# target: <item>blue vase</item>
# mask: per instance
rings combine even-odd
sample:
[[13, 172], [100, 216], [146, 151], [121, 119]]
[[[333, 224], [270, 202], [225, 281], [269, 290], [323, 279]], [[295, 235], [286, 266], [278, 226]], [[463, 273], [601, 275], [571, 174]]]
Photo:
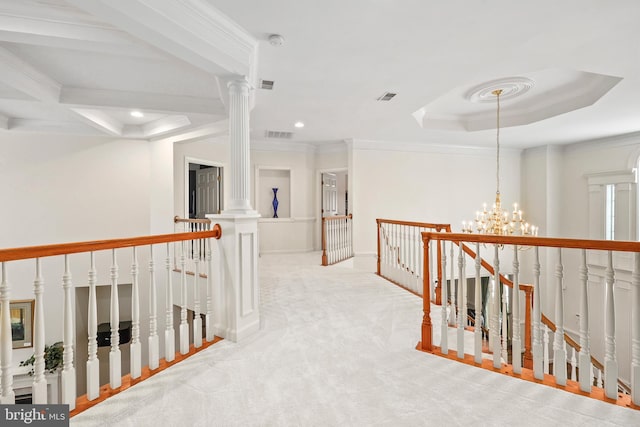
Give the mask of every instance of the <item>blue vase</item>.
[[274, 212], [273, 218], [278, 218], [277, 211], [279, 203], [277, 198], [277, 194], [278, 188], [272, 188], [273, 192], [273, 199], [272, 204]]

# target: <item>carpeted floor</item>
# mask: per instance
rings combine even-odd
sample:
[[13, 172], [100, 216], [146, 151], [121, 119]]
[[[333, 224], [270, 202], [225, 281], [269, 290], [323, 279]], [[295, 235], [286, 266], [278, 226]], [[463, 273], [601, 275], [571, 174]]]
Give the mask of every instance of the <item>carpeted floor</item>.
[[[640, 412], [597, 401], [544, 386], [508, 377], [416, 351], [422, 314], [420, 299], [374, 275], [343, 266], [321, 267], [319, 254], [263, 255], [260, 259], [260, 271], [262, 328], [259, 334], [238, 344], [226, 340], [71, 419], [72, 426], [418, 426], [428, 425], [467, 426], [640, 426]], [[438, 312], [434, 312], [434, 322], [438, 322]]]

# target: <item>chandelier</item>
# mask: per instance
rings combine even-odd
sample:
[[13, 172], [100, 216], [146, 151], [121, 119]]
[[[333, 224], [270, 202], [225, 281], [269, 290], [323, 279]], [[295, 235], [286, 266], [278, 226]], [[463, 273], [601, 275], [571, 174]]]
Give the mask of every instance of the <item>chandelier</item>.
[[495, 203], [490, 211], [487, 210], [487, 203], [483, 204], [483, 211], [476, 211], [475, 221], [462, 221], [462, 232], [473, 233], [474, 231], [481, 234], [504, 235], [528, 235], [537, 236], [538, 232], [538, 227], [530, 224], [524, 220], [522, 211], [518, 209], [518, 204], [514, 203], [512, 212], [503, 209], [501, 204], [500, 191], [500, 177], [499, 173], [500, 169], [500, 96], [503, 89], [498, 89], [491, 92], [496, 96], [497, 103], [496, 162], [496, 192]]

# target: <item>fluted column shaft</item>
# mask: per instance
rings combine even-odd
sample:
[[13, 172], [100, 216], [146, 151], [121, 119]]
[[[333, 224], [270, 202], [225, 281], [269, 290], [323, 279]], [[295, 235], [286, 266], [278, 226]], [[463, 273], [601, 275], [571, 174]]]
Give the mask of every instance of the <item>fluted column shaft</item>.
[[246, 80], [238, 79], [228, 82], [229, 96], [229, 130], [231, 162], [230, 174], [231, 178], [230, 186], [231, 194], [229, 206], [226, 212], [247, 213], [252, 211], [249, 199], [250, 195], [250, 152], [249, 121], [249, 93], [250, 85]]

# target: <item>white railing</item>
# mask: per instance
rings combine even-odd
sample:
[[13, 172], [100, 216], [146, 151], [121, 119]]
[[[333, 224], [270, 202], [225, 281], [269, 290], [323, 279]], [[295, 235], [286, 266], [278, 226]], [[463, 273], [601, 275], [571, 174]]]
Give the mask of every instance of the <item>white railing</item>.
[[[446, 224], [439, 224], [377, 219], [377, 237], [378, 241], [377, 260], [377, 274], [396, 284], [401, 286], [414, 293], [422, 295], [423, 288], [422, 284], [424, 261], [423, 243], [421, 233], [428, 231], [450, 231], [450, 226]], [[431, 298], [440, 304], [440, 287], [437, 285]], [[437, 276], [438, 283], [442, 283], [440, 269]], [[431, 258], [428, 262], [432, 262]]]
[[[619, 383], [619, 360], [625, 360], [624, 371], [628, 373], [631, 385], [631, 401], [636, 405], [640, 404], [640, 243], [530, 237], [475, 235], [471, 234], [426, 232], [422, 234], [426, 261], [429, 257], [431, 241], [449, 242], [450, 248], [458, 244], [458, 280], [466, 283], [464, 242], [475, 246], [475, 291], [477, 296], [480, 289], [481, 251], [493, 255], [489, 326], [494, 368], [500, 368], [506, 362], [506, 347], [509, 343], [506, 326], [513, 334], [510, 344], [514, 355], [522, 355], [519, 292], [512, 292], [511, 317], [507, 315], [506, 307], [508, 288], [519, 289], [522, 277], [531, 278], [533, 283], [532, 348], [532, 370], [535, 379], [543, 380], [553, 360], [553, 374], [555, 385], [566, 387], [569, 380], [577, 381], [581, 390], [588, 393], [592, 391], [592, 386], [603, 387], [604, 395], [610, 399], [618, 399]], [[630, 323], [630, 355], [620, 353], [616, 340], [616, 302], [614, 288], [627, 281]], [[443, 304], [443, 325], [431, 325], [431, 305], [428, 299], [424, 299], [421, 350], [436, 352], [432, 338], [434, 326], [442, 328], [440, 351], [448, 354], [446, 309]], [[579, 343], [567, 348], [568, 337], [565, 332], [565, 295], [569, 286], [572, 295], [579, 295]], [[473, 348], [464, 349], [463, 328], [458, 320], [457, 358], [463, 358], [466, 352], [473, 355], [478, 364], [482, 356], [477, 333]], [[541, 310], [541, 293], [546, 291], [553, 294], [554, 324], [543, 316]], [[424, 293], [430, 293], [431, 278], [439, 274], [427, 263], [423, 281]], [[593, 369], [591, 348], [602, 349], [603, 369]], [[604, 327], [601, 335], [594, 335], [593, 313], [601, 313]], [[467, 302], [463, 295], [457, 298], [458, 312], [466, 312]], [[554, 281], [547, 282], [541, 274], [541, 267], [553, 272]], [[595, 297], [589, 298], [589, 292], [601, 286], [604, 298]], [[542, 259], [553, 260], [551, 265], [541, 266], [541, 251], [548, 251]], [[527, 249], [527, 261], [523, 263], [521, 249]], [[442, 250], [442, 264], [446, 265], [447, 250]], [[520, 374], [519, 362], [513, 365], [514, 373]], [[503, 274], [513, 274], [513, 281], [504, 278]], [[449, 254], [449, 262], [453, 264], [455, 258]], [[546, 326], [553, 325], [555, 332]], [[507, 258], [511, 263], [500, 261]]]
[[[88, 290], [88, 305], [78, 309], [87, 313], [86, 326], [88, 356], [86, 362], [86, 399], [90, 401], [100, 397], [100, 362], [98, 355], [98, 314], [108, 312], [110, 328], [108, 365], [110, 389], [118, 389], [122, 384], [122, 359], [119, 329], [123, 315], [120, 305], [119, 291], [123, 283], [131, 286], [131, 302], [130, 375], [132, 379], [141, 377], [143, 345], [147, 348], [149, 370], [158, 369], [160, 362], [158, 297], [165, 290], [164, 309], [167, 317], [164, 323], [165, 359], [168, 363], [175, 359], [175, 332], [173, 326], [172, 260], [175, 256], [182, 261], [193, 247], [196, 275], [188, 283], [184, 267], [181, 276], [181, 321], [179, 333], [180, 353], [189, 353], [189, 329], [186, 316], [186, 303], [188, 295], [199, 296], [201, 263], [211, 278], [213, 241], [221, 236], [220, 226], [216, 225], [213, 230], [130, 238], [8, 249], [0, 250], [2, 277], [0, 288], [0, 371], [1, 383], [0, 404], [14, 404], [11, 298], [13, 289], [25, 294], [24, 271], [33, 271], [34, 320], [33, 329], [34, 367], [32, 394], [33, 404], [60, 403], [68, 404], [72, 411], [76, 405], [76, 368], [74, 364], [77, 348], [74, 315], [76, 311], [75, 293], [86, 283]], [[45, 344], [48, 334], [63, 329], [63, 360], [60, 374], [61, 402], [47, 402], [47, 386], [45, 376]], [[45, 262], [48, 271], [62, 270], [60, 278], [48, 274], [49, 283], [61, 282], [61, 291], [47, 290], [48, 294], [62, 294], [60, 299], [45, 298]], [[106, 279], [110, 290], [110, 308], [99, 307], [97, 295], [100, 281]], [[195, 348], [202, 347], [200, 314], [196, 313], [193, 320], [194, 335], [192, 340]], [[213, 341], [211, 301], [208, 297], [206, 319], [206, 340]], [[45, 319], [47, 313], [57, 312], [62, 305], [62, 325], [48, 323]], [[148, 307], [141, 307], [140, 300], [141, 291], [148, 295]], [[213, 295], [213, 282], [207, 278], [207, 295]], [[129, 273], [121, 274], [120, 265], [130, 265]], [[141, 332], [143, 322], [148, 335], [144, 342]], [[17, 287], [13, 288], [11, 275], [14, 270]], [[87, 272], [83, 279], [82, 271]]]
[[343, 261], [354, 256], [353, 255], [352, 226], [352, 214], [344, 216], [322, 217], [322, 265], [327, 266]]

